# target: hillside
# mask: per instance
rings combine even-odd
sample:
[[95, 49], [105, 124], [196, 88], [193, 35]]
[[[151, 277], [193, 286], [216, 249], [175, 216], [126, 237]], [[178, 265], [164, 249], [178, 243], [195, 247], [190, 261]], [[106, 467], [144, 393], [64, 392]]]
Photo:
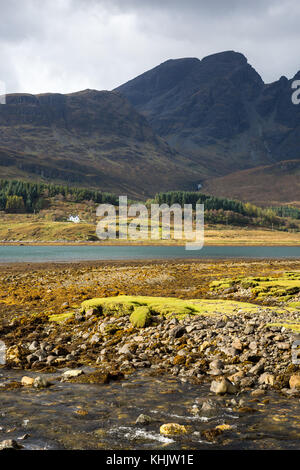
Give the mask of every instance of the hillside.
[[247, 201], [258, 204], [263, 206], [278, 205], [278, 203], [288, 203], [295, 206], [300, 206], [300, 160], [293, 160], [275, 163], [274, 165], [262, 166], [252, 169], [235, 172], [225, 176], [212, 179], [206, 181], [202, 189], [203, 192], [221, 197], [230, 197], [247, 202]]
[[[198, 163], [206, 166], [206, 177], [223, 175], [243, 169], [275, 163], [279, 161], [300, 158], [300, 107], [291, 103], [291, 81], [284, 77], [271, 84], [265, 84], [258, 73], [248, 63], [246, 57], [234, 51], [228, 51], [207, 56], [201, 60], [194, 58], [169, 60], [114, 90], [127, 98], [139, 112], [145, 116], [155, 131], [168, 142], [171, 147], [192, 158]], [[293, 80], [300, 77], [300, 71]]]
[[87, 90], [66, 95], [58, 94], [47, 94], [39, 95], [17, 94], [7, 95], [6, 104], [0, 106], [0, 173], [2, 178], [14, 178], [19, 177], [32, 180], [46, 180], [100, 188], [104, 190], [127, 194], [133, 197], [151, 195], [162, 187], [172, 189], [176, 187], [190, 187], [198, 178], [198, 174], [189, 169], [191, 162], [172, 149], [155, 133], [144, 118], [123, 98], [114, 92]]

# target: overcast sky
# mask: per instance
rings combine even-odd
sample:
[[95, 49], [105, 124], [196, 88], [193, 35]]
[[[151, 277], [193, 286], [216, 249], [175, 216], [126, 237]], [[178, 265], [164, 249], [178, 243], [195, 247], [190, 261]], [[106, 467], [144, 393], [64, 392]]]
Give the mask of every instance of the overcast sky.
[[0, 0], [0, 47], [2, 59], [0, 63], [0, 79], [6, 83], [7, 92], [71, 92], [87, 88], [102, 89], [111, 89], [170, 58], [191, 57], [201, 58], [212, 53], [229, 50], [242, 52], [267, 83], [276, 80], [282, 75], [292, 78], [300, 68], [300, 0], [83, 0]]

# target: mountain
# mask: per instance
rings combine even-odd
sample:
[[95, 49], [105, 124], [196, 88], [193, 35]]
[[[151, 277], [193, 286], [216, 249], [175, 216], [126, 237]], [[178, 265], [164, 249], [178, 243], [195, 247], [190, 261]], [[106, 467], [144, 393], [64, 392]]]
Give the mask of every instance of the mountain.
[[134, 197], [149, 196], [164, 188], [173, 189], [179, 187], [190, 188], [194, 181], [198, 180], [198, 174], [190, 168], [191, 162], [180, 155], [155, 133], [145, 118], [136, 111], [127, 100], [114, 92], [104, 91], [87, 90], [69, 94], [43, 94], [39, 95], [21, 94], [6, 95], [6, 104], [0, 105], [0, 177], [41, 179], [99, 188], [108, 191], [114, 191], [118, 194], [124, 193]]
[[289, 160], [287, 161], [282, 161], [272, 165], [258, 167], [246, 170], [238, 171], [222, 177], [210, 179], [205, 182], [201, 191], [221, 197], [228, 197], [241, 200], [247, 202], [252, 202], [264, 206], [276, 205], [288, 203], [291, 205], [300, 207], [300, 160]]
[[[273, 164], [279, 161], [300, 158], [300, 107], [293, 104], [291, 100], [292, 91], [291, 86], [292, 80], [282, 77], [272, 84], [265, 84], [260, 76], [248, 62], [243, 54], [232, 51], [227, 51], [208, 56], [200, 60], [196, 58], [187, 58], [167, 61], [151, 70], [122, 85], [115, 90], [130, 101], [137, 111], [144, 115], [155, 131], [167, 141], [169, 145], [205, 169], [205, 177], [220, 176], [239, 170], [264, 165]], [[300, 79], [300, 71], [298, 73], [293, 79]]]
[[[58, 182], [100, 189], [128, 195], [133, 198], [146, 198], [158, 192], [178, 189], [194, 190], [200, 182], [206, 190], [228, 197], [237, 197], [263, 203], [269, 201], [288, 202], [299, 198], [298, 193], [299, 172], [294, 163], [287, 163], [283, 172], [279, 162], [300, 161], [300, 106], [292, 103], [292, 80], [282, 77], [274, 83], [266, 85], [242, 53], [227, 51], [208, 56], [202, 59], [188, 58], [169, 60], [112, 91], [86, 90], [69, 94], [50, 93], [37, 95], [25, 94], [7, 94], [6, 104], [0, 104], [0, 178], [17, 178]], [[279, 188], [280, 184], [289, 185], [285, 189]], [[300, 71], [293, 79], [300, 79]]]

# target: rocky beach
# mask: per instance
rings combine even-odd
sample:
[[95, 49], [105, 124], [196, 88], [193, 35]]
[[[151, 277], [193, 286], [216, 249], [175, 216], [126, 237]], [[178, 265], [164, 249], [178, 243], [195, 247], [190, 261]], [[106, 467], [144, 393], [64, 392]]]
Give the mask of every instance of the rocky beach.
[[[91, 390], [101, 396], [109, 395], [109, 390], [117, 388], [122, 395], [129, 389], [128, 401], [122, 405], [124, 420], [143, 433], [154, 433], [157, 439], [170, 439], [172, 448], [182, 448], [189, 443], [194, 447], [214, 444], [220, 447], [243, 448], [240, 436], [244, 434], [234, 420], [240, 417], [253, 427], [253, 420], [270, 424], [282, 426], [287, 422], [287, 412], [281, 412], [287, 407], [296, 419], [289, 422], [291, 434], [284, 445], [278, 435], [272, 444], [273, 448], [292, 448], [300, 434], [300, 425], [296, 418], [300, 395], [300, 372], [297, 347], [300, 333], [300, 260], [225, 261], [173, 261], [147, 261], [76, 263], [14, 264], [2, 266], [0, 280], [0, 340], [6, 345], [5, 361], [0, 372], [0, 393], [3, 403], [15, 397], [16, 405], [24, 394], [34, 403], [44, 392], [49, 400], [64, 393], [64, 386], [73, 394], [84, 386], [88, 397]], [[52, 445], [65, 448], [112, 448], [104, 436], [113, 428], [103, 425], [96, 438], [94, 428], [88, 445], [86, 439], [70, 443], [61, 438]], [[17, 424], [12, 432], [2, 424], [10, 416], [4, 406], [0, 423], [1, 447], [27, 446], [18, 439], [20, 432]], [[77, 397], [78, 409], [72, 411], [81, 417], [80, 426], [88, 425], [92, 410]], [[127, 429], [131, 448], [147, 448], [147, 438]], [[186, 413], [178, 413], [178, 420], [169, 409], [173, 399], [164, 397], [179, 394], [181, 387], [187, 387], [177, 400]], [[137, 386], [145, 388], [145, 407], [140, 396], [138, 409], [132, 411], [132, 394]], [[245, 441], [260, 449], [269, 440], [253, 445], [258, 440], [254, 435]], [[169, 412], [155, 417], [153, 411], [165, 406]], [[257, 418], [263, 408], [269, 419]], [[26, 431], [29, 435], [25, 442], [30, 444], [30, 425]], [[153, 402], [151, 407], [148, 396], [151, 392]], [[162, 400], [159, 406], [158, 395]]]

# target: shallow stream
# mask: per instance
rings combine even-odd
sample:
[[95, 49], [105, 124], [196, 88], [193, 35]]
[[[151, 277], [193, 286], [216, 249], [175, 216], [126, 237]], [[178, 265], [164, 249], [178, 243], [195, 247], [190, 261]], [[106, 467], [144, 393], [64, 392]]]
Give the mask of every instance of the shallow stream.
[[[166, 449], [192, 449], [299, 449], [300, 429], [300, 398], [285, 398], [273, 392], [257, 399], [244, 394], [236, 399], [244, 398], [247, 406], [257, 411], [240, 413], [229, 402], [232, 396], [220, 397], [210, 394], [208, 384], [196, 385], [184, 382], [173, 376], [154, 377], [147, 373], [138, 373], [120, 382], [112, 382], [108, 385], [92, 384], [79, 384], [60, 382], [59, 376], [52, 375], [53, 386], [39, 390], [29, 387], [8, 391], [0, 390], [0, 440], [15, 439], [26, 449], [99, 449], [113, 450]], [[160, 436], [159, 429], [162, 423], [174, 422], [188, 426], [189, 433], [178, 437]], [[203, 402], [209, 398], [218, 402], [219, 408], [214, 416], [196, 415], [192, 412], [193, 405], [200, 408]], [[201, 432], [225, 423], [233, 427], [226, 431], [213, 442], [209, 442], [201, 436]], [[1, 369], [0, 384], [21, 380], [25, 372]], [[154, 419], [149, 425], [135, 425], [136, 418], [142, 413]], [[29, 373], [33, 377], [38, 374]]]

